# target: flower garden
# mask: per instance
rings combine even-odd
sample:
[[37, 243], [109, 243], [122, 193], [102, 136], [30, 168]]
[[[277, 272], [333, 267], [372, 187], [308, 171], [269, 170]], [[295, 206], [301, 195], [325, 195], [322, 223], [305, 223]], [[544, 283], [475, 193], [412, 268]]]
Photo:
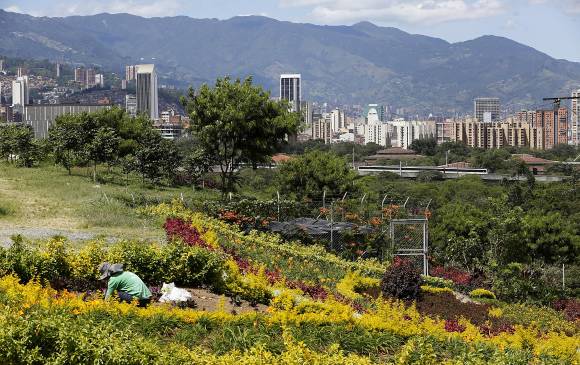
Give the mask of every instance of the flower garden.
[[[142, 214], [158, 217], [167, 234], [168, 244], [125, 241], [109, 246], [97, 240], [74, 251], [64, 239], [55, 238], [36, 247], [16, 238], [10, 248], [0, 250], [0, 315], [3, 325], [0, 335], [0, 363], [29, 364], [68, 364], [91, 363], [136, 364], [445, 364], [577, 364], [580, 360], [580, 323], [576, 304], [562, 303], [562, 310], [498, 301], [492, 292], [480, 288], [460, 295], [454, 281], [442, 278], [414, 276], [401, 261], [388, 267], [374, 260], [347, 261], [327, 252], [323, 248], [284, 242], [277, 236], [258, 232], [247, 233], [234, 226], [202, 214], [189, 211], [178, 204], [162, 204], [140, 210]], [[123, 263], [154, 289], [167, 281], [186, 288], [205, 288], [222, 295], [224, 301], [241, 299], [267, 305], [267, 311], [236, 314], [220, 310], [213, 312], [156, 304], [145, 308], [102, 300], [97, 265], [104, 260]], [[399, 283], [412, 283], [419, 300], [407, 295], [410, 287], [402, 287]]]

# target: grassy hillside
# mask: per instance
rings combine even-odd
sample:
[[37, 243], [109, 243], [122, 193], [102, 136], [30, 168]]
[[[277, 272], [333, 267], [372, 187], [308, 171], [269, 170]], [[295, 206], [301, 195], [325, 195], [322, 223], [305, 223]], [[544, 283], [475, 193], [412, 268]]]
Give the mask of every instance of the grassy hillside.
[[146, 218], [139, 216], [129, 206], [133, 199], [137, 201], [150, 200], [151, 202], [179, 198], [181, 194], [190, 199], [196, 196], [205, 197], [212, 196], [212, 192], [197, 193], [187, 188], [148, 187], [133, 179], [126, 185], [121, 176], [103, 173], [108, 183], [94, 184], [86, 175], [86, 171], [79, 169], [73, 169], [73, 175], [69, 176], [63, 168], [48, 166], [31, 169], [20, 169], [0, 163], [0, 231], [16, 233], [40, 228], [69, 232], [83, 232], [110, 237], [128, 237], [146, 239], [158, 239], [163, 236], [161, 228]]

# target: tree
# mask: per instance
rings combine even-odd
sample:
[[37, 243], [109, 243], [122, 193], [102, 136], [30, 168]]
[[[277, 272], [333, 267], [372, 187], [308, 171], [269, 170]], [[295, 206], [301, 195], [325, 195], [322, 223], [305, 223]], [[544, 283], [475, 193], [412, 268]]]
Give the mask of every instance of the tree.
[[434, 138], [428, 138], [426, 139], [420, 139], [413, 141], [409, 148], [413, 150], [422, 155], [430, 156], [434, 156], [437, 151], [437, 140]]
[[139, 144], [135, 154], [135, 160], [128, 166], [133, 166], [134, 170], [140, 174], [144, 183], [146, 178], [155, 183], [164, 177], [173, 178], [175, 174], [175, 170], [179, 167], [180, 161], [180, 157], [176, 147], [171, 141], [162, 138], [158, 131], [150, 130], [143, 135], [139, 141]]
[[573, 263], [577, 263], [580, 255], [580, 236], [578, 231], [570, 221], [565, 220], [559, 212], [551, 212], [547, 214], [542, 212], [535, 212], [524, 217], [524, 239], [531, 253], [532, 259], [539, 260], [550, 264]]
[[205, 174], [211, 171], [214, 161], [201, 150], [199, 149], [193, 149], [183, 160], [183, 167], [190, 178], [193, 186]]
[[349, 166], [345, 159], [333, 153], [318, 151], [311, 151], [299, 157], [285, 163], [280, 167], [277, 179], [277, 184], [281, 193], [290, 195], [294, 195], [298, 198], [320, 199], [325, 191], [330, 196], [338, 196], [349, 190], [352, 192], [354, 188], [353, 184], [356, 174]]
[[212, 157], [219, 168], [223, 194], [234, 189], [235, 176], [242, 162], [250, 162], [254, 165], [267, 162], [285, 141], [286, 136], [295, 134], [299, 128], [300, 116], [296, 113], [289, 112], [288, 103], [271, 100], [269, 94], [260, 87], [253, 85], [251, 76], [242, 82], [238, 79], [232, 82], [229, 77], [217, 79], [214, 89], [204, 84], [196, 94], [191, 89], [186, 104], [187, 109], [191, 116], [191, 127], [192, 134], [205, 154]]
[[118, 154], [120, 139], [112, 128], [108, 127], [102, 127], [97, 129], [92, 138], [85, 146], [86, 151], [85, 152], [86, 156], [91, 160], [93, 168], [93, 181], [96, 182], [96, 177], [97, 165], [100, 163], [110, 163], [115, 160]]
[[475, 154], [471, 159], [472, 164], [474, 167], [487, 169], [491, 172], [495, 172], [499, 170], [504, 170], [509, 168], [509, 161], [511, 154], [507, 150], [503, 149], [496, 149], [492, 150], [486, 150]]
[[49, 130], [49, 140], [52, 147], [56, 163], [61, 165], [67, 169], [70, 176], [72, 167], [81, 163], [84, 158], [83, 153], [85, 149], [86, 139], [87, 136], [85, 134], [87, 129], [85, 125], [89, 115], [85, 113], [77, 115], [65, 115], [57, 117], [55, 121]]
[[10, 162], [17, 162], [19, 166], [32, 167], [39, 158], [39, 145], [34, 139], [34, 134], [31, 127], [12, 124], [10, 125], [0, 126], [0, 156]]

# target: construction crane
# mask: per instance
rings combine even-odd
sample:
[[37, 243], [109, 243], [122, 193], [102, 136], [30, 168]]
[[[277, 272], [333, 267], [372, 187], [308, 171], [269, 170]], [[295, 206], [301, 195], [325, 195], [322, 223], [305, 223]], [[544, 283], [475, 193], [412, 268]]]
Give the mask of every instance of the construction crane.
[[549, 101], [553, 102], [555, 109], [559, 109], [562, 101], [565, 100], [580, 100], [580, 96], [567, 96], [563, 97], [557, 97], [543, 98], [543, 101]]

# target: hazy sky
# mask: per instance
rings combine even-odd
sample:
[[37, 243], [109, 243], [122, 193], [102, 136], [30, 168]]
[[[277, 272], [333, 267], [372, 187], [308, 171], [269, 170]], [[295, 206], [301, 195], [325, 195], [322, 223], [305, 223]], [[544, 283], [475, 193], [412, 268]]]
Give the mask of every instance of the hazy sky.
[[40, 16], [60, 16], [94, 14], [104, 12], [116, 13], [125, 12], [149, 17], [158, 16], [186, 15], [196, 18], [214, 18], [225, 19], [239, 15], [263, 15], [282, 20], [320, 24], [352, 24], [364, 20], [380, 25], [397, 27], [409, 32], [439, 37], [452, 42], [467, 40], [489, 34], [505, 36], [538, 49], [556, 58], [563, 58], [580, 62], [580, 0], [81, 0], [0, 0], [0, 8]]

